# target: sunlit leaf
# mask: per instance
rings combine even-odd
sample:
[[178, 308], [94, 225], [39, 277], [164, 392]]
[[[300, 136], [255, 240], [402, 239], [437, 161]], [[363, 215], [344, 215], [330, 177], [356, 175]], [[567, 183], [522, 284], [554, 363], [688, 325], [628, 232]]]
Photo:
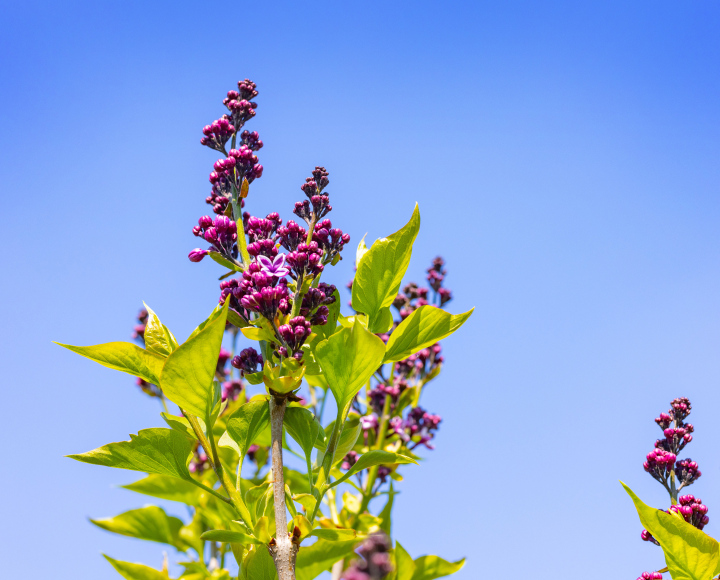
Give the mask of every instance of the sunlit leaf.
[[376, 240], [368, 251], [363, 254], [359, 261], [352, 288], [352, 306], [356, 311], [368, 315], [370, 332], [382, 332], [377, 328], [378, 322], [386, 322], [386, 319], [378, 320], [379, 310], [390, 306], [397, 295], [404, 275], [410, 262], [412, 247], [420, 227], [420, 214], [416, 204], [410, 221], [397, 232], [387, 237]]
[[215, 309], [199, 331], [181, 345], [167, 358], [160, 377], [160, 386], [166, 397], [191, 414], [204, 418], [211, 413], [216, 405], [213, 381], [225, 328], [229, 299], [223, 308]]
[[720, 555], [718, 542], [703, 532], [686, 522], [682, 518], [648, 506], [640, 500], [628, 486], [621, 482], [626, 491], [631, 497], [643, 525], [659, 543], [664, 552], [667, 566], [673, 580], [709, 580], [720, 566]]
[[352, 400], [360, 389], [381, 365], [385, 350], [385, 346], [382, 340], [364, 328], [356, 318], [352, 327], [343, 329], [318, 345], [316, 349], [316, 358], [323, 370], [324, 375], [337, 402], [340, 415], [344, 420]]
[[171, 429], [161, 428], [152, 428], [139, 431], [137, 435], [131, 435], [130, 441], [111, 443], [97, 449], [85, 453], [70, 455], [68, 457], [82, 462], [144, 472], [171, 476], [192, 481], [187, 468], [187, 463], [195, 442], [178, 432]]
[[400, 361], [421, 350], [445, 338], [457, 330], [469, 317], [472, 313], [473, 309], [465, 313], [457, 315], [452, 315], [437, 307], [426, 305], [420, 307], [414, 311], [393, 330], [388, 341], [384, 361], [389, 362]]
[[131, 510], [110, 518], [89, 520], [95, 525], [107, 531], [144, 540], [168, 544], [183, 552], [188, 548], [187, 544], [180, 539], [179, 533], [184, 524], [179, 518], [168, 516], [162, 508], [155, 506], [147, 506], [142, 508]]
[[83, 347], [57, 343], [56, 344], [92, 360], [106, 367], [133, 375], [153, 384], [158, 385], [165, 358], [159, 355], [147, 351], [132, 343], [124, 342], [112, 342], [102, 344]]
[[157, 354], [161, 356], [166, 357], [179, 346], [177, 341], [172, 333], [160, 320], [156, 314], [147, 304], [143, 303], [148, 314], [148, 317], [143, 335], [146, 350]]
[[356, 463], [341, 477], [330, 484], [329, 487], [333, 487], [345, 481], [357, 473], [372, 466], [384, 464], [384, 465], [417, 463], [414, 459], [400, 454], [381, 450], [372, 450], [359, 457]]

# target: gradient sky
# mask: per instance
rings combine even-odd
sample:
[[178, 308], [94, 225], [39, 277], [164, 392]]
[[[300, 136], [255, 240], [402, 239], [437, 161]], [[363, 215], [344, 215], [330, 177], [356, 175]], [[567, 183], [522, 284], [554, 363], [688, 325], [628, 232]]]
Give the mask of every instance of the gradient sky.
[[[221, 115], [223, 94], [246, 76], [259, 83], [258, 114], [247, 127], [262, 134], [264, 175], [252, 188], [249, 209], [258, 215], [277, 210], [287, 220], [305, 177], [319, 163], [330, 170], [333, 224], [350, 233], [352, 249], [366, 231], [369, 241], [399, 229], [419, 201], [423, 222], [408, 276], [418, 280], [435, 254], [447, 258], [453, 313], [477, 307], [469, 323], [446, 343], [443, 377], [429, 387], [422, 404], [444, 418], [435, 449], [422, 466], [409, 468], [396, 504], [395, 535], [414, 556], [432, 552], [451, 560], [468, 556], [467, 567], [454, 578], [632, 578], [663, 565], [660, 550], [639, 540], [641, 526], [618, 480], [624, 480], [651, 505], [665, 506], [664, 491], [641, 468], [659, 432], [652, 419], [677, 395], [691, 397], [696, 434], [689, 452], [704, 474], [691, 490], [710, 506], [708, 533], [720, 537], [720, 471], [718, 461], [720, 381], [720, 3], [714, 0], [292, 3], [170, 2], [4, 2], [0, 22], [0, 212], [6, 235], [0, 291], [5, 407], [0, 548], [4, 578], [116, 579], [101, 555], [159, 566], [163, 547], [107, 534], [86, 521], [143, 505], [146, 499], [114, 486], [135, 480], [134, 473], [78, 464], [62, 456], [91, 449], [161, 422], [156, 405], [137, 394], [132, 378], [92, 364], [51, 344], [51, 339], [78, 345], [129, 339], [135, 314], [145, 299], [182, 340], [216, 303], [218, 268], [211, 261], [191, 265], [186, 253], [197, 245], [189, 229], [206, 210], [207, 176], [216, 155], [198, 144], [202, 126]], [[340, 286], [351, 277], [352, 260], [345, 260], [329, 277]]]

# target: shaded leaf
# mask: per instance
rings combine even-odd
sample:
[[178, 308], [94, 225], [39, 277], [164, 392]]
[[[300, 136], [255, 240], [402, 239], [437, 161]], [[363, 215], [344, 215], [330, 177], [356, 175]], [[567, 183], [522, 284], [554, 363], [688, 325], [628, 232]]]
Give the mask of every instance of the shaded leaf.
[[184, 524], [179, 518], [169, 516], [158, 506], [148, 506], [141, 508], [127, 511], [114, 517], [102, 519], [91, 519], [90, 521], [97, 526], [107, 531], [144, 540], [168, 544], [182, 551], [186, 550], [188, 546], [179, 537], [179, 533]]
[[389, 362], [400, 361], [421, 350], [445, 338], [457, 330], [470, 316], [474, 309], [460, 315], [452, 315], [441, 309], [430, 305], [420, 307], [414, 311], [394, 329], [388, 341], [384, 361]]
[[204, 540], [231, 543], [237, 543], [245, 545], [254, 544], [260, 544], [259, 540], [251, 536], [238, 531], [222, 530], [210, 530], [203, 533], [200, 537]]
[[462, 559], [456, 562], [449, 562], [437, 556], [429, 555], [414, 559], [415, 571], [412, 576], [412, 580], [431, 580], [452, 574], [460, 570], [464, 565], [466, 559]]
[[318, 433], [322, 430], [320, 424], [312, 413], [307, 409], [300, 407], [288, 407], [285, 412], [284, 425], [290, 435], [301, 447], [306, 457], [307, 463], [310, 464], [312, 451], [318, 438]]
[[397, 464], [418, 463], [413, 459], [396, 453], [380, 450], [372, 450], [360, 456], [356, 463], [341, 477], [330, 484], [329, 487], [333, 487], [345, 481], [357, 473], [372, 466], [384, 464], [387, 465]]
[[154, 497], [182, 503], [194, 506], [199, 506], [200, 497], [204, 492], [192, 483], [188, 481], [179, 481], [174, 477], [164, 475], [152, 474], [135, 482], [121, 487], [135, 492]]
[[248, 402], [241, 406], [230, 418], [227, 422], [227, 433], [237, 445], [240, 459], [239, 469], [250, 446], [254, 443], [257, 438], [269, 424], [269, 406], [267, 400], [263, 399], [257, 399]]
[[313, 530], [309, 535], [331, 542], [345, 541], [352, 540], [357, 540], [358, 536], [358, 532], [354, 529], [338, 528], [319, 528]]
[[278, 580], [277, 572], [273, 560], [265, 546], [255, 546], [255, 548], [247, 554], [243, 562], [241, 573], [243, 580]]
[[169, 576], [165, 573], [150, 567], [141, 564], [119, 561], [108, 556], [104, 555], [106, 559], [122, 577], [128, 580], [168, 580]]
[[331, 567], [337, 561], [353, 554], [355, 548], [359, 543], [357, 539], [339, 542], [335, 542], [319, 539], [312, 546], [303, 546], [298, 552], [296, 564], [296, 580], [312, 580]]

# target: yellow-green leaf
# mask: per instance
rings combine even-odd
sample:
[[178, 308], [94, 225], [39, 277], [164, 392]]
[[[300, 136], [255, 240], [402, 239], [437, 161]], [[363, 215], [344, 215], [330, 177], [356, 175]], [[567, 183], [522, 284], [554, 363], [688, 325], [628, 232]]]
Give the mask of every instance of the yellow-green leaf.
[[159, 355], [147, 351], [132, 343], [124, 342], [112, 342], [91, 346], [76, 346], [59, 343], [56, 344], [92, 360], [106, 367], [133, 375], [153, 384], [158, 385], [165, 358]]
[[474, 309], [459, 315], [452, 315], [442, 309], [429, 305], [419, 307], [414, 311], [394, 329], [389, 338], [384, 359], [384, 363], [399, 361], [445, 338], [457, 330], [470, 316]]

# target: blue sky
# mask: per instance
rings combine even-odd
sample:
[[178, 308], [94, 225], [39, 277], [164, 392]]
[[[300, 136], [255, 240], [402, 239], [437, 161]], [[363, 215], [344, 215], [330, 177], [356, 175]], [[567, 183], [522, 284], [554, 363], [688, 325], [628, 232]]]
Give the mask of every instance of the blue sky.
[[[639, 541], [640, 525], [617, 479], [622, 479], [650, 504], [662, 507], [664, 491], [640, 467], [659, 432], [652, 419], [677, 395], [691, 397], [696, 434], [688, 452], [700, 465], [704, 476], [689, 490], [709, 505], [709, 534], [720, 535], [720, 472], [717, 453], [720, 326], [720, 35], [720, 5], [714, 1], [587, 1], [335, 3], [41, 2], [5, 3], [0, 24], [0, 205], [6, 237], [0, 300], [5, 331], [0, 339], [5, 379], [5, 459], [0, 550], [4, 574], [63, 579], [116, 577], [99, 553], [159, 566], [162, 547], [108, 535], [88, 524], [86, 517], [108, 517], [145, 501], [114, 486], [135, 480], [132, 473], [84, 466], [61, 457], [127, 438], [128, 433], [161, 423], [157, 407], [137, 394], [132, 378], [93, 365], [50, 344], [52, 339], [79, 345], [129, 339], [135, 314], [144, 299], [182, 339], [204, 318], [217, 300], [217, 269], [208, 261], [192, 265], [185, 256], [197, 244], [189, 229], [206, 210], [207, 175], [216, 156], [198, 144], [202, 126], [221, 115], [223, 94], [246, 76], [259, 83], [258, 114], [248, 127], [262, 134], [264, 175], [252, 188], [249, 208], [260, 216], [275, 209], [287, 220], [305, 177], [318, 163], [330, 169], [334, 224], [352, 235], [352, 247], [367, 231], [369, 241], [398, 229], [419, 201], [423, 221], [408, 278], [419, 279], [435, 254], [447, 258], [453, 313], [477, 307], [463, 331], [446, 341], [444, 374], [423, 397], [426, 408], [444, 417], [436, 448], [421, 467], [410, 468], [397, 501], [395, 534], [413, 555], [436, 553], [451, 560], [467, 555], [467, 567], [455, 577], [630, 578], [663, 565], [659, 549]], [[338, 286], [351, 277], [351, 259], [331, 274]]]

